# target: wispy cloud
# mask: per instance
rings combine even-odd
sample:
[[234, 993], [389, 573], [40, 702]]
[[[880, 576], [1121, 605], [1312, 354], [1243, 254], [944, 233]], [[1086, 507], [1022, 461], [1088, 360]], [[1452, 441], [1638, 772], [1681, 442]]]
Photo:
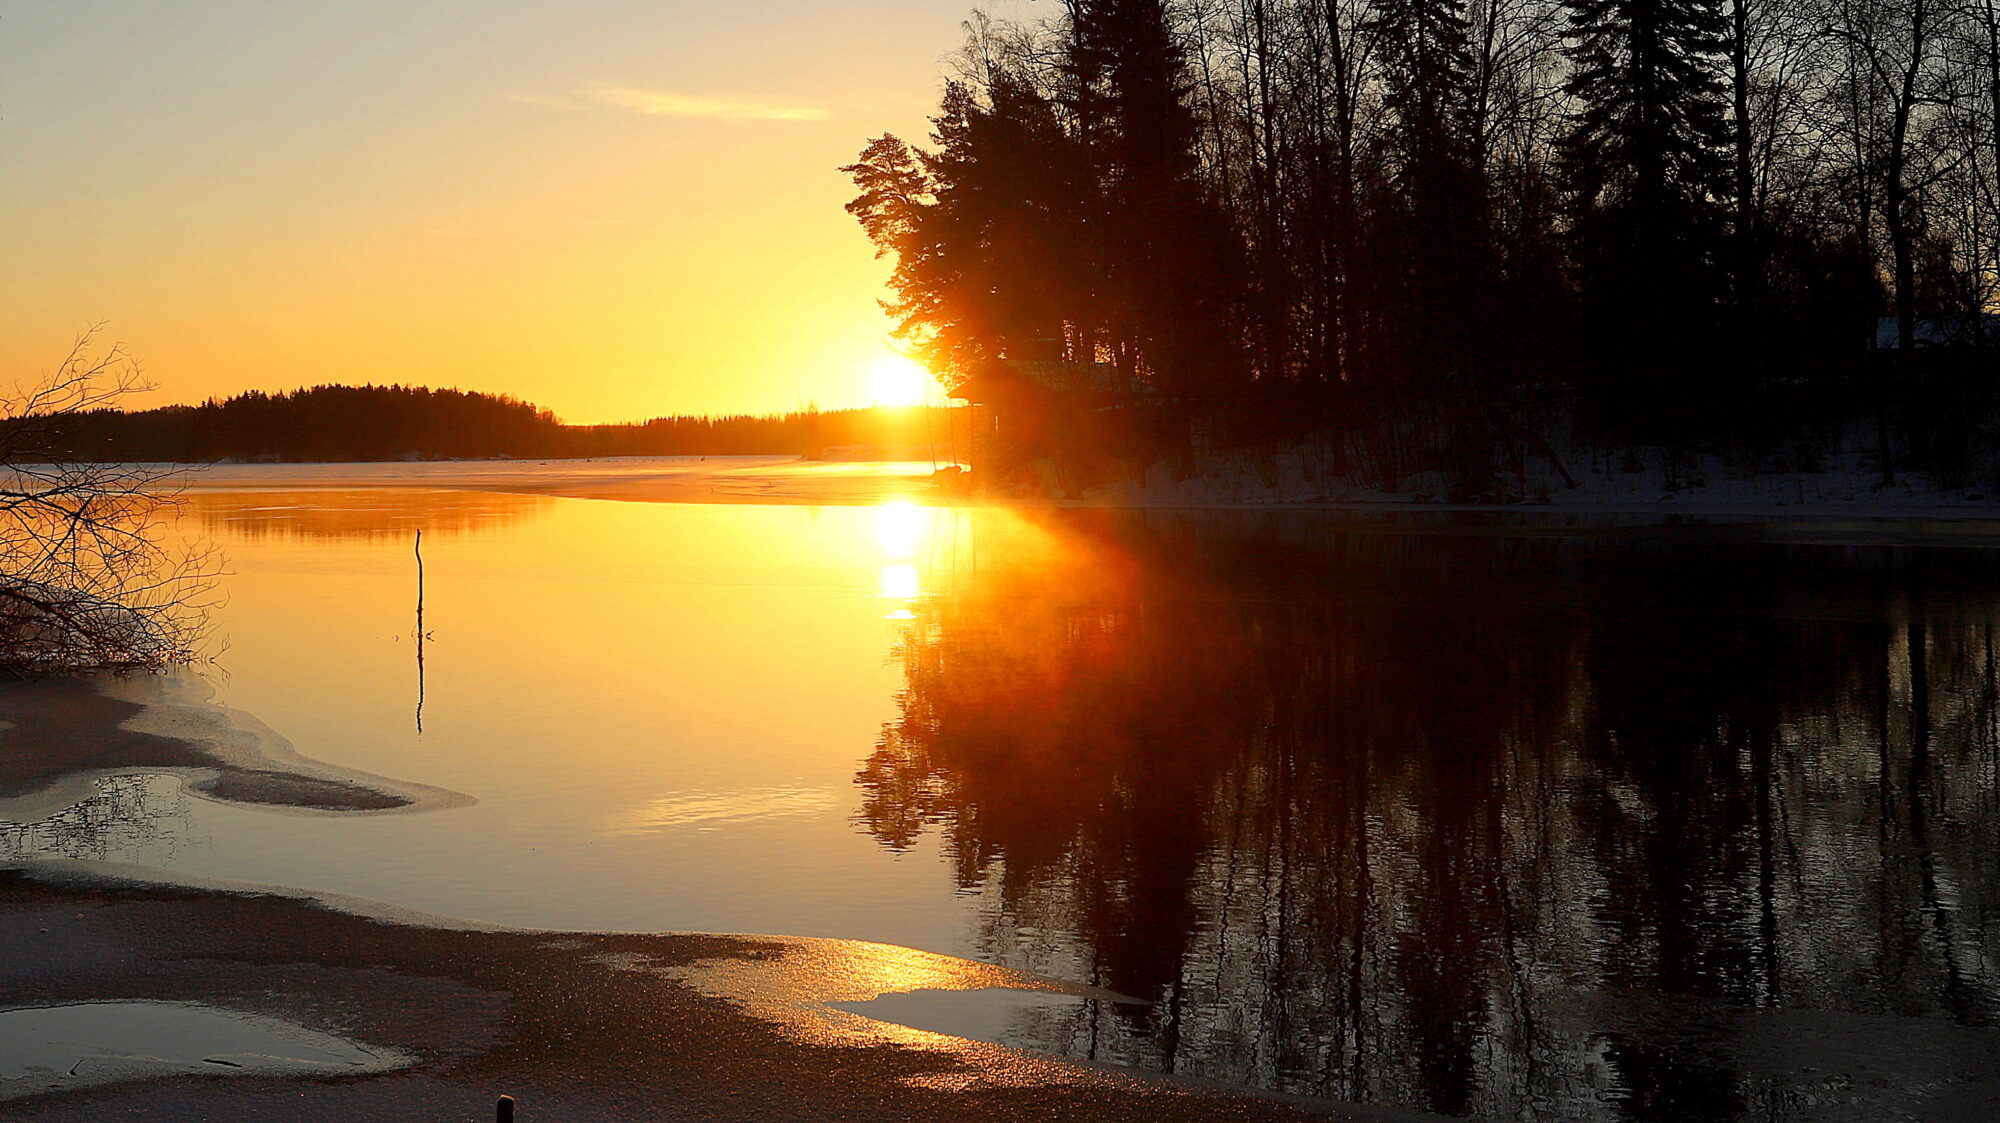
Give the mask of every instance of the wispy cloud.
[[642, 115], [681, 118], [700, 118], [730, 120], [813, 121], [830, 119], [830, 111], [816, 107], [790, 105], [724, 95], [698, 95], [661, 90], [595, 85], [580, 91], [580, 96], [593, 102]]

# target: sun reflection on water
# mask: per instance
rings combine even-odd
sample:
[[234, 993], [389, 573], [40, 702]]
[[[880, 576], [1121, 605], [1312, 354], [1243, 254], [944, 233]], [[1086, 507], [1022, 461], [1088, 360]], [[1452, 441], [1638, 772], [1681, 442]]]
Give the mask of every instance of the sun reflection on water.
[[883, 504], [877, 509], [876, 520], [877, 535], [884, 555], [891, 558], [907, 558], [914, 555], [925, 531], [924, 509], [906, 500], [895, 500]]
[[915, 620], [914, 601], [921, 595], [922, 581], [915, 562], [894, 560], [915, 558], [925, 537], [928, 523], [926, 510], [907, 500], [894, 500], [881, 505], [876, 512], [875, 526], [882, 553], [889, 561], [882, 567], [879, 577], [879, 596], [885, 600], [901, 602], [884, 616], [886, 620], [905, 621]]
[[920, 580], [916, 566], [905, 563], [897, 563], [884, 566], [880, 574], [881, 598], [896, 600], [913, 600], [920, 595]]

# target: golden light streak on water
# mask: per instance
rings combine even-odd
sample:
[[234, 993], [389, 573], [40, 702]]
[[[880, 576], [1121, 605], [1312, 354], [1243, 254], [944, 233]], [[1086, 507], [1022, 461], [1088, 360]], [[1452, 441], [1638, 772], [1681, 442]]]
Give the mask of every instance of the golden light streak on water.
[[880, 575], [881, 597], [885, 599], [904, 600], [913, 600], [920, 595], [920, 581], [918, 571], [914, 565], [900, 563], [884, 566]]
[[895, 500], [883, 504], [877, 509], [876, 530], [884, 556], [891, 558], [908, 558], [913, 556], [924, 536], [926, 510], [906, 500]]

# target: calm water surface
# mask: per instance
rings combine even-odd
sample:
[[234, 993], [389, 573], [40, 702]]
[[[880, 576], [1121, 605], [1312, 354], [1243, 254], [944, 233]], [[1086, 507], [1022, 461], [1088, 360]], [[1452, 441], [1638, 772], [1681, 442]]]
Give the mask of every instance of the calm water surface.
[[[1140, 1002], [1024, 1008], [1006, 1037], [1048, 1049], [1277, 1089], [1463, 1114], [1540, 1118], [2000, 1118], [2000, 774], [2000, 567], [1989, 549], [1774, 544], [1696, 533], [1415, 532], [1330, 515], [694, 506], [425, 491], [199, 492], [190, 511], [230, 555], [218, 698], [278, 729], [306, 756], [474, 795], [476, 806], [420, 815], [287, 814], [189, 798], [169, 776], [115, 777], [54, 821], [0, 828], [0, 849], [140, 862], [192, 874], [335, 891], [478, 920], [556, 928], [778, 932], [874, 939], [988, 959], [1110, 988]], [[411, 535], [426, 530], [421, 732]]]

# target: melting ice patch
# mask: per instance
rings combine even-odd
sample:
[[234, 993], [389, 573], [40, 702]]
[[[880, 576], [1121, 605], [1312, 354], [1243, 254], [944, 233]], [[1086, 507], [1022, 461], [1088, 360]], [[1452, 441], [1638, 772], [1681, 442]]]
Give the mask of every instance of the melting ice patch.
[[274, 1018], [185, 1003], [131, 1000], [0, 1010], [0, 1100], [65, 1088], [196, 1072], [215, 1075], [318, 1075], [377, 1071], [408, 1065], [409, 1059], [391, 1050], [367, 1050], [349, 1041]]

